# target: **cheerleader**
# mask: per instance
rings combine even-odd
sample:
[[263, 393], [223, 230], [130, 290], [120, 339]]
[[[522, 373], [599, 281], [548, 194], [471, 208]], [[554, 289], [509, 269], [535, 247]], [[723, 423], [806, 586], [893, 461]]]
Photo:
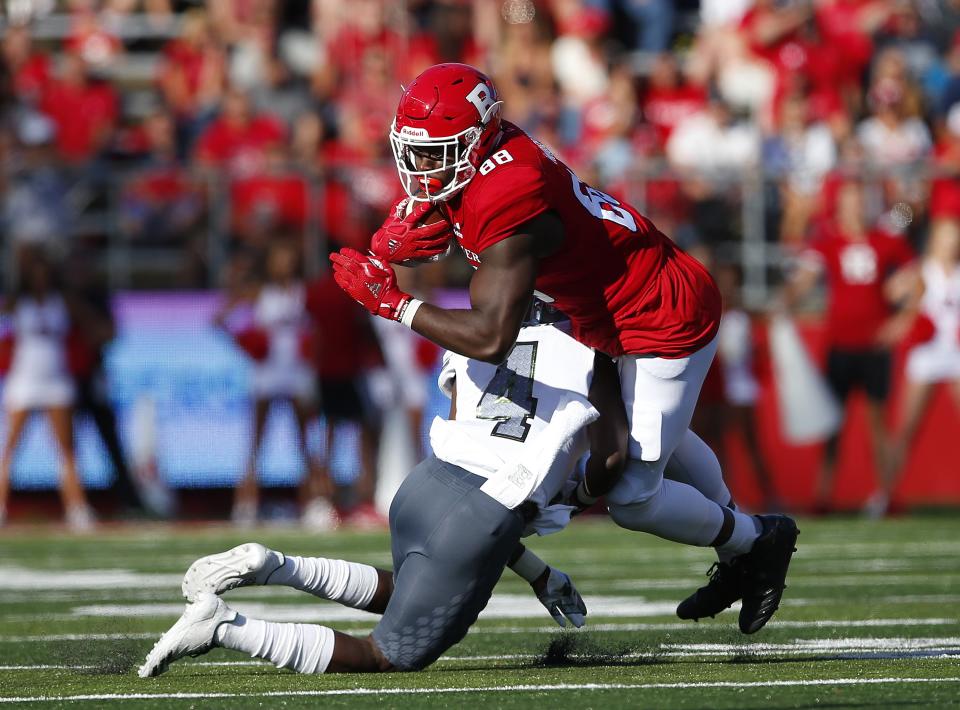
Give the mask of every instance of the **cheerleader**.
[[[252, 308], [252, 321], [249, 327], [231, 332], [235, 339], [254, 361], [251, 387], [253, 398], [254, 429], [251, 449], [245, 474], [235, 490], [232, 520], [239, 525], [252, 525], [257, 519], [259, 493], [256, 475], [257, 461], [270, 408], [274, 402], [290, 402], [295, 416], [301, 454], [308, 467], [301, 488], [301, 502], [309, 511], [313, 527], [319, 527], [317, 520], [325, 519], [327, 529], [336, 526], [335, 512], [324, 496], [328, 491], [318, 484], [314, 464], [306, 447], [306, 428], [313, 411], [315, 378], [304, 352], [306, 318], [304, 285], [298, 276], [298, 252], [291, 244], [277, 243], [270, 250], [267, 257], [265, 280], [234, 297], [217, 316], [217, 323], [223, 327], [234, 311], [245, 302]], [[317, 511], [322, 506], [324, 515]]]
[[4, 310], [9, 322], [12, 349], [10, 367], [4, 383], [2, 399], [7, 419], [7, 429], [0, 467], [0, 525], [5, 519], [13, 457], [30, 414], [36, 412], [45, 413], [60, 450], [60, 492], [67, 524], [75, 530], [86, 530], [94, 525], [95, 517], [88, 503], [77, 472], [72, 425], [75, 390], [71, 375], [68, 370], [67, 341], [71, 321], [65, 302], [55, 281], [52, 265], [44, 255], [24, 256], [19, 291], [5, 303]]
[[906, 356], [906, 378], [899, 431], [894, 438], [891, 465], [886, 482], [871, 499], [869, 512], [879, 516], [886, 512], [892, 492], [906, 461], [907, 454], [923, 420], [935, 386], [942, 383], [949, 387], [956, 404], [960, 407], [960, 223], [955, 219], [937, 219], [932, 225], [925, 256], [899, 288], [903, 297], [912, 301], [917, 312], [912, 331], [908, 337], [912, 344]]

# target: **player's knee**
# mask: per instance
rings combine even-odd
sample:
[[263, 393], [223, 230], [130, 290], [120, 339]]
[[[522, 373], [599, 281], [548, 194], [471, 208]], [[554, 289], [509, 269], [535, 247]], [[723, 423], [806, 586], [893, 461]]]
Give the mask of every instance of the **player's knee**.
[[398, 670], [390, 660], [386, 656], [380, 648], [371, 634], [364, 639], [367, 643], [369, 647], [374, 671], [384, 673]]
[[646, 500], [624, 505], [620, 504], [609, 505], [608, 510], [611, 519], [619, 526], [627, 530], [640, 531], [645, 531], [644, 522], [647, 517], [646, 513], [649, 501]]
[[664, 465], [660, 461], [648, 462], [627, 456], [622, 463], [623, 470], [620, 480], [607, 496], [608, 505], [612, 507], [638, 504], [648, 500], [656, 494], [662, 486]]
[[399, 634], [394, 632], [384, 635], [373, 634], [367, 638], [375, 653], [378, 665], [377, 672], [409, 672], [422, 670], [434, 663], [452, 644], [414, 632]]

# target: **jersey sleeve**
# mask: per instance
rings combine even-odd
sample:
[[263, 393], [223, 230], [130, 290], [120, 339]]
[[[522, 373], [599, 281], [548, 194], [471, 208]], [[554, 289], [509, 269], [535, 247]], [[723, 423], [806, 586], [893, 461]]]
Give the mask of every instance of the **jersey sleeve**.
[[500, 166], [492, 171], [481, 190], [475, 195], [474, 215], [479, 253], [516, 233], [519, 227], [531, 219], [550, 209], [545, 178], [542, 171], [534, 166], [519, 165], [515, 166]]

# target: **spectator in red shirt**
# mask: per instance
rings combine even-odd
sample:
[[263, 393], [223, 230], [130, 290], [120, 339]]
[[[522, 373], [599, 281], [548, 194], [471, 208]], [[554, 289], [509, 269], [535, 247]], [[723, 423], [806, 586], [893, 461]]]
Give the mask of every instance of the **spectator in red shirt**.
[[224, 51], [213, 37], [206, 14], [198, 9], [184, 13], [181, 35], [164, 46], [158, 66], [157, 83], [166, 104], [185, 128], [190, 128], [193, 121], [214, 109], [223, 95], [226, 71]]
[[263, 169], [236, 179], [230, 185], [233, 233], [251, 246], [264, 249], [278, 232], [302, 234], [308, 215], [308, 195], [310, 186], [303, 174], [290, 169], [289, 154], [284, 145], [275, 145], [265, 152]]
[[34, 106], [40, 102], [50, 82], [51, 67], [49, 58], [45, 53], [34, 52], [29, 28], [25, 26], [12, 26], [7, 29], [2, 46], [2, 57], [11, 76], [13, 93], [18, 101]]
[[942, 134], [934, 149], [934, 163], [935, 177], [932, 182], [930, 197], [930, 214], [932, 219], [943, 218], [960, 218], [960, 103], [956, 103], [948, 112]]
[[355, 0], [344, 7], [343, 24], [329, 42], [327, 53], [334, 68], [339, 86], [348, 90], [360, 76], [364, 55], [370, 50], [377, 50], [391, 58], [391, 69], [396, 79], [413, 78], [399, 76], [407, 70], [406, 53], [407, 42], [398, 32], [391, 28], [387, 18], [389, 4], [381, 0]]
[[429, 26], [426, 30], [415, 34], [411, 37], [408, 49], [408, 59], [403, 70], [411, 77], [417, 76], [428, 67], [441, 62], [457, 62], [477, 66], [484, 65], [485, 54], [474, 33], [476, 7], [472, 3], [461, 0], [450, 0], [434, 4], [430, 14]]
[[219, 117], [210, 124], [200, 137], [196, 150], [197, 161], [205, 167], [225, 170], [232, 177], [251, 176], [264, 168], [269, 150], [282, 144], [285, 138], [285, 130], [283, 124], [272, 116], [261, 114], [253, 114], [248, 97], [242, 91], [232, 90], [226, 94]]
[[99, 16], [91, 9], [85, 9], [72, 15], [70, 33], [64, 42], [64, 48], [67, 52], [78, 54], [88, 63], [93, 66], [102, 67], [117, 59], [124, 49], [123, 44], [118, 37], [106, 29]]
[[669, 53], [664, 53], [657, 56], [651, 69], [648, 87], [643, 99], [643, 116], [654, 127], [660, 151], [664, 149], [673, 129], [686, 118], [706, 108], [707, 96], [703, 86], [682, 81], [675, 57]]
[[856, 82], [870, 63], [874, 50], [872, 36], [887, 22], [894, 9], [894, 4], [884, 0], [821, 0], [816, 4], [815, 13], [817, 27], [825, 42], [841, 54], [842, 60], [843, 80], [851, 78]]
[[[821, 274], [825, 277], [827, 289], [826, 323], [828, 350], [826, 378], [840, 404], [845, 406], [852, 391], [862, 388], [868, 399], [869, 422], [876, 465], [883, 472], [888, 465], [883, 407], [889, 392], [891, 360], [890, 347], [905, 334], [909, 321], [894, 313], [886, 291], [888, 281], [900, 269], [912, 261], [914, 254], [905, 240], [868, 227], [865, 221], [862, 186], [849, 180], [838, 189], [835, 220], [801, 257], [800, 267], [785, 290], [785, 302], [791, 308], [815, 286]], [[823, 512], [829, 511], [839, 436], [828, 441], [824, 460], [816, 486], [817, 509]]]
[[41, 110], [53, 120], [57, 127], [57, 147], [62, 157], [68, 162], [79, 163], [87, 161], [94, 157], [106, 147], [112, 136], [119, 112], [118, 98], [112, 86], [106, 82], [93, 81], [89, 76], [88, 65], [79, 54], [66, 54], [63, 58], [63, 65], [60, 78], [51, 84], [40, 105]]
[[[124, 182], [120, 205], [120, 224], [128, 236], [138, 241], [153, 244], [183, 239], [198, 226], [203, 210], [203, 199], [198, 187], [177, 159], [173, 116], [165, 110], [158, 110], [147, 117], [139, 128], [135, 140], [141, 144], [141, 169]], [[195, 263], [184, 275], [197, 272]]]

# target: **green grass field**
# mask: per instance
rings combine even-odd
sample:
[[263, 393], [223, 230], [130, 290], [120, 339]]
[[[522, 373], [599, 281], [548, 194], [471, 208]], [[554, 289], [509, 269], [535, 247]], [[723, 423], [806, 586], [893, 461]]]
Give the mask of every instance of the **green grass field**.
[[[672, 613], [677, 601], [703, 582], [712, 552], [678, 546], [617, 529], [606, 521], [578, 521], [565, 533], [532, 541], [532, 547], [575, 579], [591, 610], [585, 630], [561, 633], [520, 580], [507, 571], [486, 611], [467, 638], [427, 671], [415, 674], [299, 676], [223, 650], [177, 663], [160, 679], [139, 680], [135, 670], [153, 643], [181, 612], [179, 578], [193, 559], [252, 538], [293, 554], [336, 556], [386, 566], [389, 562], [387, 534], [345, 532], [319, 536], [276, 528], [244, 533], [222, 528], [127, 527], [75, 538], [53, 528], [25, 528], [0, 534], [0, 703], [30, 707], [341, 707], [529, 706], [682, 708], [942, 707], [960, 704], [960, 518], [945, 514], [880, 522], [853, 520], [799, 521], [802, 532], [781, 611], [765, 629], [750, 638], [739, 634], [733, 609], [705, 624], [682, 623]], [[280, 587], [235, 589], [226, 598], [243, 613], [273, 620], [317, 622], [355, 633], [368, 633], [376, 618]]]

